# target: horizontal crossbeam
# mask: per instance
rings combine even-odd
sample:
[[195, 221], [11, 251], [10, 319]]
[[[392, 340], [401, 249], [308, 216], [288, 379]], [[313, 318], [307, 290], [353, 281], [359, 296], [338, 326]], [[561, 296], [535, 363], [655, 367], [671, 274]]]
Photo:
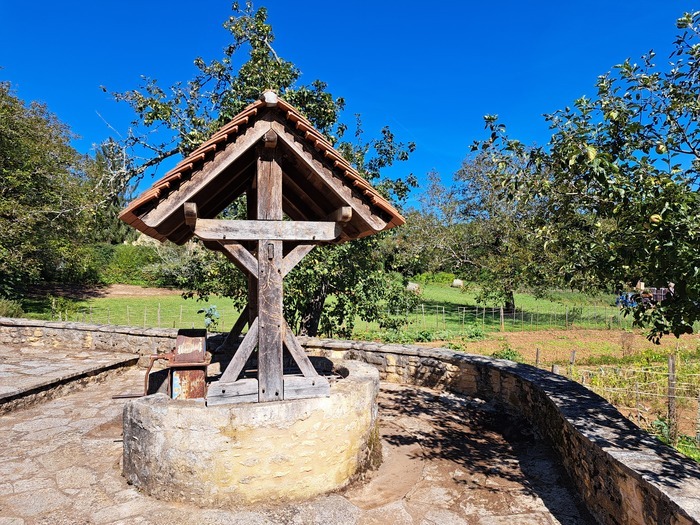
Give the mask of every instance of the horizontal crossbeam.
[[341, 224], [334, 222], [316, 221], [234, 220], [197, 219], [193, 234], [204, 241], [217, 241], [221, 243], [231, 242], [261, 240], [302, 241], [309, 241], [322, 242], [334, 240], [340, 236], [342, 232]]

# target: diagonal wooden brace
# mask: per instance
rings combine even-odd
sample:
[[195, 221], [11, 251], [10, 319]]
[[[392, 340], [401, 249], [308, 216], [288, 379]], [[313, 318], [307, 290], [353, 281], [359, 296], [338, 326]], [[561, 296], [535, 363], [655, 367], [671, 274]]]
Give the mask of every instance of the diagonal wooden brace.
[[244, 338], [233, 358], [223, 373], [219, 381], [223, 383], [228, 383], [236, 381], [243, 369], [248, 359], [258, 344], [259, 339], [258, 322], [257, 317], [252, 323], [247, 334]]

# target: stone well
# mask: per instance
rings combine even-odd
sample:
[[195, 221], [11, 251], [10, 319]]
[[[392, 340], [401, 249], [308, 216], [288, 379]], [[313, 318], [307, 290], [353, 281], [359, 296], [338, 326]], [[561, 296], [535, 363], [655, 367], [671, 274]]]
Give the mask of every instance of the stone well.
[[340, 488], [381, 458], [377, 428], [377, 396], [380, 376], [375, 368], [359, 362], [334, 361], [334, 370], [342, 378], [332, 383], [330, 397], [273, 402], [220, 405], [208, 407], [201, 401], [172, 400], [163, 394], [157, 394], [130, 401], [124, 408], [124, 438], [123, 471], [128, 481], [158, 499], [192, 502], [202, 506], [237, 506], [260, 502], [275, 503], [304, 499]]

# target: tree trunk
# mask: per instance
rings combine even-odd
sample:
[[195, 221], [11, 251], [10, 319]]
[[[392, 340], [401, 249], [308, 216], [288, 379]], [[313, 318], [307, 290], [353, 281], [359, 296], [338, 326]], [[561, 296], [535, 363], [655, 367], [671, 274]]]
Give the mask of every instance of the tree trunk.
[[514, 293], [511, 289], [504, 292], [504, 311], [511, 313], [514, 312], [516, 307], [514, 297]]
[[300, 326], [301, 335], [313, 337], [317, 336], [319, 327], [320, 319], [327, 296], [327, 284], [323, 280], [313, 294], [311, 299], [307, 305], [305, 310], [302, 315]]

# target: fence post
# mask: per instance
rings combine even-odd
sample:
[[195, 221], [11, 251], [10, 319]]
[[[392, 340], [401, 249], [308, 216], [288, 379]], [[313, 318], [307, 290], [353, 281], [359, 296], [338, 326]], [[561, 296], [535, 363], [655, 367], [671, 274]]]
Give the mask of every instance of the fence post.
[[[540, 362], [540, 350], [538, 346], [536, 349], [535, 365], [538, 369], [539, 368]], [[699, 420], [700, 422], [700, 419]]]
[[698, 398], [697, 418], [696, 429], [696, 444], [700, 445], [700, 395], [699, 393]]
[[502, 306], [501, 308], [500, 306], [500, 331], [502, 332], [506, 331], [505, 330], [504, 311]]
[[639, 391], [639, 385], [638, 380], [635, 380], [635, 405], [637, 416], [637, 425], [641, 427], [641, 412], [640, 408]]
[[569, 310], [568, 309], [568, 305], [565, 309], [565, 325], [564, 329], [567, 330], [568, 328], [568, 319], [569, 315], [568, 314]]
[[677, 411], [676, 402], [676, 382], [675, 353], [668, 356], [668, 408], [669, 430], [669, 438], [673, 446], [677, 443], [678, 433]]

